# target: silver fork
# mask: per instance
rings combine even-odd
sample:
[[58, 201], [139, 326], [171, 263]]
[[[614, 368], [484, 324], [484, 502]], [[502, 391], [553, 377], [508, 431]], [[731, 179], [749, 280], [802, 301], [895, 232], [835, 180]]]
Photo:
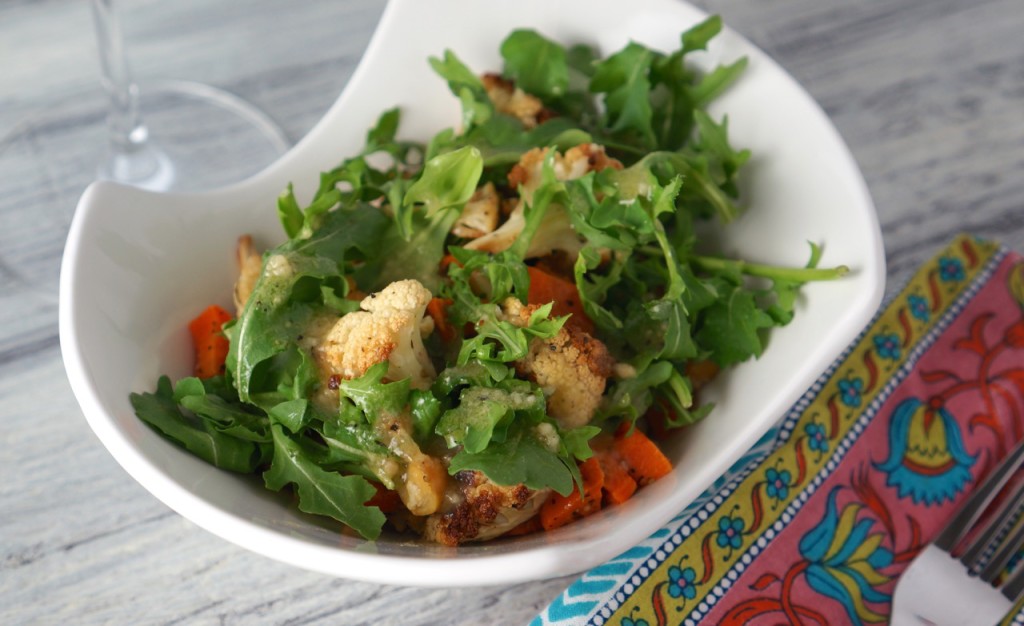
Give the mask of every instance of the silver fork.
[[991, 626], [1003, 619], [1013, 606], [1024, 594], [1024, 562], [1015, 567], [1002, 581], [998, 578], [1024, 544], [1024, 485], [1008, 496], [997, 514], [991, 515], [984, 528], [979, 528], [958, 558], [951, 554], [976, 525], [1024, 460], [1024, 440], [996, 467], [979, 488], [974, 491], [943, 530], [914, 560], [898, 581], [893, 600], [891, 623], [898, 626], [954, 626]]

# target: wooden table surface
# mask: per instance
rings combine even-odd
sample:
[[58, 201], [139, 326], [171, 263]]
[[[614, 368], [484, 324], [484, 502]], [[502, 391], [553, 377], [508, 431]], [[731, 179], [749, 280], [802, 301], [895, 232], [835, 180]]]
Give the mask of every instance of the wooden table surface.
[[[525, 624], [572, 581], [568, 578], [500, 588], [434, 590], [373, 585], [314, 574], [248, 553], [192, 525], [141, 488], [112, 459], [89, 429], [71, 393], [61, 363], [54, 296], [13, 279], [0, 251], [0, 624], [239, 624], [264, 623], [381, 624]], [[961, 230], [997, 240], [1024, 253], [1024, 5], [1018, 0], [701, 0], [696, 3], [748, 37], [793, 74], [830, 114], [862, 169], [879, 213], [888, 264], [888, 293], [894, 293], [916, 267]], [[383, 7], [383, 2], [228, 0], [129, 0], [122, 6], [127, 45], [137, 79], [192, 79], [228, 89], [264, 109], [296, 140], [308, 131], [338, 95], [360, 57]], [[96, 53], [88, 2], [84, 0], [3, 0], [0, 4], [0, 137], [32, 118], [46, 120], [32, 141], [57, 143], [66, 157], [82, 157], [97, 147], [79, 130], [101, 118]], [[38, 267], [56, 269], [64, 221], [92, 173], [88, 167], [78, 174], [28, 186], [23, 176], [0, 179], [0, 210], [30, 217], [0, 223], [38, 254]], [[38, 282], [47, 288], [57, 276], [46, 274]]]

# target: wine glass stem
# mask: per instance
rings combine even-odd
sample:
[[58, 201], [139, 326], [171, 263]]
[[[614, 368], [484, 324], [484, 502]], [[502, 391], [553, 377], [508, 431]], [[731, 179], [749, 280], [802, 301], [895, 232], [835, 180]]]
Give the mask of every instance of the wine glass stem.
[[148, 131], [140, 116], [138, 88], [132, 78], [124, 48], [124, 40], [115, 0], [92, 0], [92, 6], [102, 73], [102, 85], [110, 99], [108, 122], [112, 149], [115, 156], [133, 153], [142, 149], [148, 137]]

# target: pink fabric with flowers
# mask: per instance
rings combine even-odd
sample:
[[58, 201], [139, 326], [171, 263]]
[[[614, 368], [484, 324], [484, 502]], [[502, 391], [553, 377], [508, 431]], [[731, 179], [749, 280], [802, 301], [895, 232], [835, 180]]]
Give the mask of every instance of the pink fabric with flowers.
[[739, 464], [698, 502], [641, 545], [583, 576], [534, 620], [533, 624], [613, 624], [617, 626], [652, 626], [663, 624], [857, 624], [886, 623], [897, 578], [920, 549], [936, 534], [969, 491], [1024, 434], [1024, 260], [990, 243], [961, 235], [922, 269], [782, 421], [774, 440]]

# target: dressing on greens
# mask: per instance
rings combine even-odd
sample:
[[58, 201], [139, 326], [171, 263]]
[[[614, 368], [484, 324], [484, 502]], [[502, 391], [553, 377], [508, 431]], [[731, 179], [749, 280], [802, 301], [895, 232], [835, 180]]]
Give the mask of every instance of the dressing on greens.
[[[790, 322], [801, 283], [841, 276], [845, 268], [818, 269], [820, 249], [812, 245], [807, 268], [777, 268], [698, 253], [697, 221], [714, 221], [724, 227], [740, 214], [736, 177], [750, 153], [730, 147], [726, 118], [715, 121], [704, 108], [743, 72], [745, 58], [703, 73], [684, 61], [719, 32], [722, 22], [715, 16], [681, 34], [680, 47], [668, 55], [634, 43], [603, 59], [588, 45], [563, 46], [531, 30], [516, 30], [501, 43], [502, 73], [479, 77], [449, 51], [429, 62], [463, 105], [459, 127], [442, 130], [425, 145], [398, 139], [400, 111], [387, 110], [368, 133], [364, 151], [323, 174], [311, 202], [302, 207], [289, 186], [277, 201], [287, 242], [265, 253], [256, 283], [244, 289], [242, 310], [222, 329], [229, 342], [223, 375], [159, 381], [154, 393], [131, 394], [138, 417], [198, 456], [225, 470], [260, 474], [270, 490], [294, 489], [300, 510], [337, 519], [368, 539], [378, 538], [386, 521], [443, 543], [488, 539], [524, 524], [551, 498], [586, 487], [579, 465], [625, 432], [677, 429], [706, 416], [712, 407], [696, 401], [695, 389], [717, 370], [760, 355], [766, 329]], [[576, 287], [558, 302], [530, 301], [539, 276]]]

